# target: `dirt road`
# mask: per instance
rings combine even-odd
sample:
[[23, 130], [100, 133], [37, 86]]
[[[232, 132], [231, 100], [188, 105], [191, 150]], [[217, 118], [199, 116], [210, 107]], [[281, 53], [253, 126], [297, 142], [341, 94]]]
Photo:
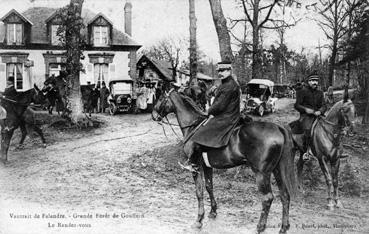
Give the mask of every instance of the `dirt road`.
[[[8, 164], [0, 167], [0, 234], [63, 233], [227, 233], [254, 233], [259, 214], [260, 206], [258, 195], [252, 174], [248, 168], [235, 177], [236, 170], [218, 170], [215, 174], [215, 192], [219, 206], [219, 213], [216, 220], [206, 219], [202, 231], [193, 230], [189, 227], [195, 219], [197, 203], [190, 174], [178, 169], [178, 140], [170, 128], [166, 125], [166, 138], [160, 125], [152, 121], [149, 114], [121, 115], [112, 117], [107, 115], [97, 115], [97, 118], [106, 123], [103, 127], [95, 130], [78, 132], [62, 131], [52, 128], [43, 129], [50, 142], [46, 148], [41, 147], [39, 139], [28, 139], [23, 150], [14, 150], [15, 144], [11, 146]], [[363, 233], [368, 230], [368, 207], [367, 186], [359, 197], [343, 196], [344, 209], [337, 211], [328, 211], [324, 208], [326, 195], [324, 179], [318, 185], [300, 197], [291, 207], [291, 233]], [[278, 101], [277, 113], [263, 117], [264, 120], [285, 123], [298, 117], [292, 110], [292, 100], [282, 99]], [[274, 200], [266, 233], [276, 233], [280, 222], [281, 206], [278, 198]], [[354, 158], [345, 162], [360, 164], [361, 160]], [[361, 176], [366, 176], [369, 171], [365, 171]], [[174, 131], [181, 133], [175, 126]]]

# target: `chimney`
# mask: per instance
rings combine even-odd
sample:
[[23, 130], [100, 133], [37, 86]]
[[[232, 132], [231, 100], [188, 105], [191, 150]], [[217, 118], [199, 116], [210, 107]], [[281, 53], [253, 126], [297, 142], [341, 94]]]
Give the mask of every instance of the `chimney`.
[[125, 33], [126, 33], [130, 36], [132, 36], [132, 5], [130, 1], [131, 0], [127, 0], [127, 1], [124, 7], [124, 17], [125, 23]]

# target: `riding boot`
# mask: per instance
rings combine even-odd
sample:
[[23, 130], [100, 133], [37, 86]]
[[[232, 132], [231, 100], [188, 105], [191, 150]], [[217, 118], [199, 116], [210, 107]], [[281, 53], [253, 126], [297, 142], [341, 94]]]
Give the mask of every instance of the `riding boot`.
[[312, 157], [313, 156], [311, 151], [310, 142], [310, 138], [307, 133], [306, 135], [305, 133], [304, 138], [304, 146], [303, 148], [305, 153], [303, 155], [303, 160], [305, 161], [309, 161]]
[[199, 171], [199, 167], [197, 158], [194, 153], [194, 155], [193, 155], [186, 161], [185, 165], [184, 165], [179, 162], [178, 162], [182, 169], [183, 169], [187, 170], [191, 172], [195, 172], [198, 173]]

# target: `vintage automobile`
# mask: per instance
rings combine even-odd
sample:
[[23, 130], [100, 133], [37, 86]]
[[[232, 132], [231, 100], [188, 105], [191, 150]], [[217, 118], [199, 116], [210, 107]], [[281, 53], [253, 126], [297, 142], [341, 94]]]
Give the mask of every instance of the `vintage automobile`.
[[274, 82], [266, 79], [252, 79], [247, 85], [246, 89], [246, 93], [245, 108], [246, 112], [248, 113], [252, 112], [258, 114], [259, 116], [263, 116], [265, 112], [275, 112], [276, 108], [276, 102], [277, 98], [273, 97], [273, 92]]
[[112, 116], [118, 112], [124, 112], [129, 113], [134, 111], [135, 106], [135, 102], [133, 98], [134, 96], [133, 91], [134, 93], [133, 86], [133, 80], [131, 79], [124, 79], [120, 80], [111, 80], [109, 83], [109, 87], [110, 95], [108, 96], [109, 112]]

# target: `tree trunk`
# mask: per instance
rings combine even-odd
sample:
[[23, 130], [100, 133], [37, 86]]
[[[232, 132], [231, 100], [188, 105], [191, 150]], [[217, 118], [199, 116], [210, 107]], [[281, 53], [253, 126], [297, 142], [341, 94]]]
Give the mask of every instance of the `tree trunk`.
[[228, 32], [227, 23], [222, 11], [221, 2], [220, 0], [209, 0], [210, 5], [214, 23], [218, 37], [219, 46], [220, 50], [220, 56], [222, 61], [229, 61], [233, 62], [234, 61], [234, 57], [231, 49], [231, 45], [230, 36]]
[[363, 124], [369, 124], [369, 93], [367, 93], [366, 102], [365, 114], [364, 115], [362, 121]]
[[[71, 55], [71, 61], [73, 65], [73, 69], [70, 74], [69, 85], [69, 90], [67, 108], [71, 111], [70, 116], [73, 123], [77, 123], [84, 119], [82, 97], [80, 87], [80, 80], [79, 71], [80, 61], [80, 54], [81, 52], [80, 45], [81, 47], [78, 32], [74, 32], [71, 36], [71, 41], [74, 45], [75, 51], [67, 51], [67, 55]], [[70, 4], [76, 6], [76, 14], [80, 16], [81, 15], [82, 7], [84, 0], [71, 0]]]
[[252, 79], [258, 79], [262, 78], [262, 67], [261, 52], [259, 46], [259, 33], [260, 29], [258, 24], [259, 16], [259, 0], [255, 0], [254, 2], [253, 19], [252, 25], [253, 31], [253, 47], [252, 45], [253, 50], [253, 54], [252, 73]]
[[196, 24], [195, 5], [195, 0], [189, 0], [189, 11], [190, 29], [189, 27], [190, 33], [190, 59], [189, 57], [190, 63], [190, 85], [197, 85], [197, 63], [196, 38], [196, 31], [197, 27]]
[[328, 84], [329, 86], [333, 86], [334, 85], [333, 82], [334, 69], [336, 56], [337, 56], [337, 39], [334, 39], [333, 45], [332, 52], [331, 56], [329, 60], [329, 64], [328, 79]]

